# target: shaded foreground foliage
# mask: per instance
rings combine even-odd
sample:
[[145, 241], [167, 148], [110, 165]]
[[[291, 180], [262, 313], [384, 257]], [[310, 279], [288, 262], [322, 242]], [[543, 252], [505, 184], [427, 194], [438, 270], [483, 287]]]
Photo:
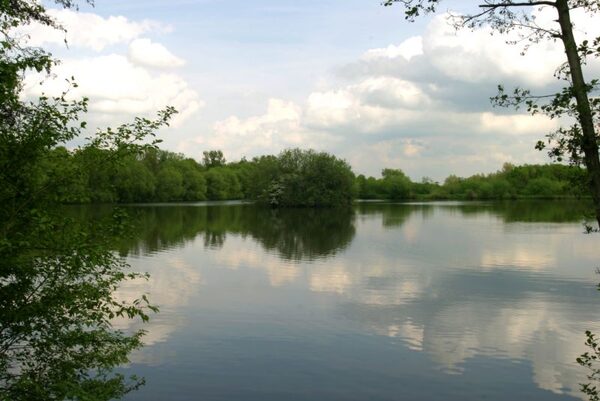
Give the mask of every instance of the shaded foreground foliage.
[[[143, 380], [136, 377], [127, 378], [112, 371], [114, 367], [127, 362], [128, 353], [141, 346], [142, 331], [126, 333], [113, 328], [115, 318], [148, 319], [147, 310], [156, 310], [143, 295], [139, 300], [119, 300], [114, 293], [122, 281], [145, 276], [130, 271], [122, 258], [116, 252], [115, 238], [124, 236], [128, 229], [124, 214], [115, 212], [93, 225], [82, 226], [65, 217], [59, 209], [57, 200], [67, 196], [66, 188], [74, 188], [81, 184], [77, 166], [53, 164], [62, 145], [79, 135], [86, 124], [80, 118], [87, 108], [87, 99], [69, 100], [66, 93], [54, 98], [42, 97], [31, 102], [21, 99], [23, 74], [30, 69], [49, 72], [56, 61], [42, 49], [28, 47], [12, 35], [14, 27], [35, 22], [59, 29], [41, 2], [25, 0], [0, 1], [0, 400], [80, 400], [103, 401], [120, 397], [142, 384]], [[139, 145], [166, 123], [174, 110], [166, 109], [156, 121], [137, 119], [132, 123], [97, 133], [79, 152], [98, 156], [90, 159], [99, 169], [118, 170], [122, 160], [143, 150], [153, 148], [153, 144]], [[60, 6], [73, 7], [71, 0], [55, 0]]]

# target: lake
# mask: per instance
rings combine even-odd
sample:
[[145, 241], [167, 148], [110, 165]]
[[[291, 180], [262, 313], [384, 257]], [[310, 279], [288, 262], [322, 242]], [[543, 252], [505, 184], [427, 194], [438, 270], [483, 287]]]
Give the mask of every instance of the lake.
[[146, 376], [147, 384], [125, 400], [280, 400], [583, 400], [577, 384], [585, 380], [586, 371], [575, 363], [575, 358], [584, 351], [585, 329], [600, 331], [600, 294], [596, 289], [600, 251], [597, 235], [583, 235], [580, 204], [573, 202], [530, 202], [498, 203], [358, 203], [351, 209], [311, 209], [271, 210], [240, 203], [212, 204], [151, 205], [126, 207], [136, 222], [136, 237], [123, 242], [121, 250], [135, 270], [150, 272], [150, 281], [131, 283], [121, 289], [118, 296], [131, 297], [146, 292], [162, 310], [147, 325], [146, 347], [134, 354], [124, 373]]

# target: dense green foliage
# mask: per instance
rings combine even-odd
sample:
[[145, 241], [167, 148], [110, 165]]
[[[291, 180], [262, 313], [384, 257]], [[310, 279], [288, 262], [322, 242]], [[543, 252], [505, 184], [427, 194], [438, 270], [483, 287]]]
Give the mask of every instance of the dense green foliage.
[[[449, 175], [441, 185], [425, 177], [421, 182], [414, 182], [399, 169], [383, 169], [381, 178], [355, 176], [346, 162], [326, 153], [320, 153], [310, 150], [289, 149], [276, 156], [265, 156], [226, 164], [221, 151], [206, 152], [202, 163], [176, 153], [150, 148], [138, 153], [115, 155], [115, 151], [90, 147], [69, 152], [63, 147], [56, 147], [46, 154], [39, 168], [44, 181], [70, 173], [74, 178], [60, 187], [54, 195], [57, 201], [63, 203], [131, 203], [218, 200], [252, 200], [276, 206], [333, 206], [346, 205], [353, 199], [424, 200], [494, 200], [526, 198], [586, 197], [585, 170], [579, 167], [559, 164], [514, 166], [506, 163], [498, 173], [480, 174], [465, 178]], [[103, 165], [96, 162], [110, 157], [119, 159], [118, 165]]]
[[[66, 203], [154, 202], [250, 199], [279, 206], [328, 206], [349, 204], [354, 197], [354, 176], [349, 166], [343, 161], [325, 153], [295, 149], [286, 150], [278, 156], [268, 156], [226, 164], [221, 151], [206, 151], [203, 164], [182, 155], [150, 148], [138, 153], [122, 155], [113, 150], [85, 148], [70, 152], [63, 147], [55, 147], [45, 156], [40, 169], [46, 181], [70, 171], [76, 175], [76, 179], [70, 181], [55, 194], [56, 201]], [[102, 165], [95, 161], [107, 158], [118, 158], [119, 165]]]
[[506, 163], [502, 170], [488, 175], [479, 174], [466, 178], [461, 178], [451, 174], [441, 185], [425, 178], [420, 182], [413, 182], [399, 170], [384, 169], [381, 179], [359, 175], [357, 181], [359, 192], [359, 197], [365, 199], [395, 199], [442, 200], [446, 199], [467, 200], [495, 200], [525, 198], [544, 198], [581, 197], [586, 195], [585, 180], [585, 170], [578, 167], [568, 166], [558, 164], [546, 165], [531, 165], [515, 166]]
[[[258, 200], [272, 205], [281, 206], [337, 206], [350, 204], [354, 196], [354, 175], [346, 162], [326, 153], [318, 153], [311, 150], [305, 151], [297, 149], [283, 151], [276, 160], [274, 168], [267, 162], [266, 168], [272, 173], [270, 182], [264, 182], [265, 187], [259, 187], [254, 190]], [[254, 174], [262, 175], [264, 164], [259, 160]]]

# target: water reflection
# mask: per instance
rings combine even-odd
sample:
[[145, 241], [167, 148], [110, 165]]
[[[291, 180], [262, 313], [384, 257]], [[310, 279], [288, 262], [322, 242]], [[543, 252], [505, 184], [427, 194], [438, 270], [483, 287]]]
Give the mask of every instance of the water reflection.
[[[516, 204], [357, 204], [354, 211], [303, 210], [275, 211], [245, 205], [219, 206], [147, 207], [132, 209], [140, 217], [139, 236], [123, 245], [123, 252], [129, 252], [136, 267], [146, 267], [154, 276], [147, 289], [164, 310], [149, 328], [158, 340], [139, 355], [137, 369], [150, 364], [169, 368], [145, 371], [149, 384], [136, 399], [232, 399], [276, 400], [294, 394], [296, 399], [397, 399], [442, 399], [446, 400], [491, 399], [569, 399], [579, 397], [578, 382], [584, 380], [584, 373], [572, 362], [583, 350], [583, 330], [593, 328], [600, 332], [594, 271], [599, 255], [596, 237], [583, 235], [579, 224], [584, 206], [574, 203], [528, 203]], [[161, 391], [160, 381], [178, 381], [178, 393]]]
[[[151, 325], [144, 338], [144, 344], [150, 345], [166, 341], [174, 330], [185, 326], [185, 320], [176, 312], [188, 306], [192, 297], [204, 283], [199, 266], [191, 264], [182, 258], [174, 255], [167, 255], [159, 260], [144, 258], [131, 259], [130, 263], [134, 271], [151, 272], [151, 277], [147, 280], [140, 279], [127, 282], [117, 290], [115, 296], [121, 299], [132, 301], [144, 293], [149, 294], [153, 303], [160, 306], [160, 313], [152, 316]], [[134, 322], [128, 319], [123, 319], [115, 322], [116, 327], [123, 330], [131, 330], [148, 329], [147, 325], [140, 322]], [[138, 352], [133, 355], [132, 360], [137, 361], [151, 362], [146, 353]]]
[[361, 216], [370, 215], [381, 215], [384, 228], [401, 226], [411, 214], [418, 214], [425, 219], [433, 217], [435, 209], [442, 209], [449, 213], [458, 213], [463, 216], [480, 218], [484, 216], [491, 216], [501, 220], [506, 223], [523, 222], [554, 223], [581, 222], [584, 216], [591, 210], [591, 206], [586, 201], [568, 200], [557, 201], [553, 200], [542, 201], [530, 200], [522, 200], [518, 201], [490, 202], [442, 202], [408, 203], [366, 202], [357, 202], [356, 207]]
[[[577, 383], [582, 380], [581, 373], [573, 364], [574, 358], [582, 352], [582, 329], [598, 327], [595, 296], [592, 289], [582, 283], [528, 276], [512, 270], [512, 272], [477, 274], [470, 272], [460, 272], [453, 274], [438, 274], [432, 279], [425, 276], [407, 281], [398, 280], [377, 291], [377, 297], [363, 296], [374, 290], [362, 289], [340, 306], [340, 314], [382, 335], [398, 339], [409, 348], [427, 353], [444, 372], [459, 374], [470, 368], [475, 357], [485, 356], [532, 363], [533, 381], [541, 388], [560, 393], [578, 394]], [[392, 280], [395, 275], [390, 274], [387, 279]]]
[[[311, 260], [334, 255], [348, 246], [355, 235], [355, 213], [363, 220], [376, 216], [380, 218], [384, 228], [401, 228], [412, 216], [417, 215], [423, 220], [435, 218], [435, 210], [443, 211], [445, 215], [458, 213], [465, 217], [473, 217], [479, 220], [487, 216], [506, 223], [529, 222], [562, 223], [583, 221], [582, 217], [589, 208], [585, 202], [571, 201], [519, 201], [514, 202], [450, 202], [412, 203], [358, 202], [354, 208], [328, 209], [292, 209], [276, 210], [244, 204], [195, 204], [125, 207], [133, 217], [137, 233], [136, 237], [122, 240], [120, 249], [123, 254], [142, 255], [182, 246], [202, 235], [205, 247], [218, 249], [224, 245], [228, 233], [250, 236], [263, 245], [266, 250], [275, 251], [281, 258], [291, 260]], [[81, 220], [98, 219], [111, 213], [113, 207], [69, 207], [69, 214]]]
[[135, 209], [135, 213], [139, 236], [122, 248], [138, 254], [149, 253], [181, 245], [202, 234], [205, 248], [222, 248], [228, 235], [250, 236], [258, 242], [268, 251], [276, 252], [280, 258], [291, 260], [311, 260], [334, 255], [350, 243], [355, 233], [354, 220], [354, 212], [351, 208], [331, 209], [276, 210], [239, 204], [226, 206], [216, 205], [201, 207], [188, 206], [176, 207], [155, 206]]

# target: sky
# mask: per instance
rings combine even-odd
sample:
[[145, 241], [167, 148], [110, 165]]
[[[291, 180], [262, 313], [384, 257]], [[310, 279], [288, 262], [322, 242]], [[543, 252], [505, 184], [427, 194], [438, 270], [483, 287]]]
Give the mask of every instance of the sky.
[[[383, 7], [379, 0], [170, 0], [97, 0], [95, 6], [82, 5], [79, 10], [50, 10], [67, 30], [67, 34], [37, 26], [23, 28], [31, 44], [45, 47], [62, 61], [50, 77], [32, 74], [26, 78], [25, 95], [56, 94], [66, 89], [66, 78], [73, 76], [79, 85], [69, 95], [90, 97], [90, 110], [86, 118], [91, 127], [117, 126], [138, 116], [150, 117], [163, 107], [174, 106], [179, 112], [169, 128], [160, 131], [161, 147], [200, 160], [204, 150], [221, 149], [229, 161], [276, 153], [286, 148], [297, 147], [329, 152], [348, 161], [356, 173], [378, 176], [383, 168], [400, 168], [416, 181], [426, 176], [440, 181], [450, 174], [465, 176], [499, 170], [506, 161], [515, 164], [549, 162], [547, 155], [534, 149], [535, 142], [559, 126], [557, 121], [492, 106], [488, 99], [496, 94], [497, 84], [526, 87], [545, 95], [558, 87], [553, 72], [565, 60], [559, 43], [541, 42], [521, 55], [522, 45], [507, 45], [505, 36], [491, 35], [487, 28], [456, 31], [447, 22], [447, 11], [468, 12], [478, 2], [447, 0], [436, 14], [423, 17], [412, 23], [405, 21], [401, 7]], [[576, 36], [600, 35], [600, 26], [587, 15], [576, 15]], [[551, 24], [554, 17], [546, 10], [535, 10], [539, 23]], [[586, 75], [600, 77], [600, 62], [587, 65]]]

